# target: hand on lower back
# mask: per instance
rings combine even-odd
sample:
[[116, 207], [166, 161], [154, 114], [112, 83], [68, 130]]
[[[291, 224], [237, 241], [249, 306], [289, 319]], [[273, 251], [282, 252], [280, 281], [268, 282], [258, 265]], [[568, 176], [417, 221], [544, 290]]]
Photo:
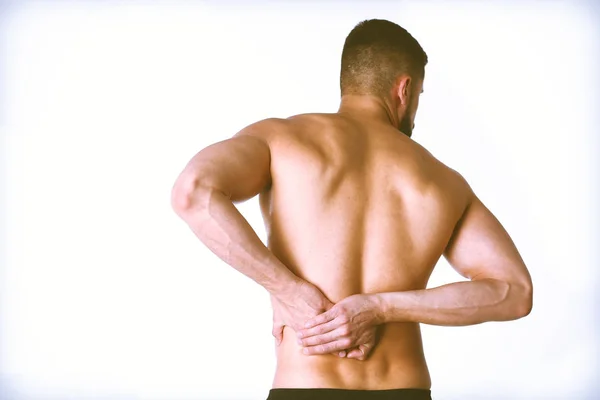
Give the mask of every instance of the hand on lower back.
[[331, 308], [334, 304], [316, 287], [308, 282], [303, 282], [290, 292], [278, 297], [271, 295], [271, 299], [273, 308], [273, 328], [272, 333], [279, 345], [283, 337], [283, 328], [287, 325], [297, 332], [302, 329], [307, 320], [314, 317]]
[[[335, 305], [317, 288], [308, 282], [304, 282], [287, 295], [278, 297], [271, 295], [273, 310], [273, 328], [272, 333], [276, 340], [276, 344], [279, 345], [283, 338], [283, 330], [286, 325], [292, 328], [296, 333], [303, 329], [307, 321], [332, 308]], [[339, 350], [330, 353], [336, 356], [341, 357], [357, 358], [362, 355], [361, 350], [358, 346], [353, 348], [347, 348], [342, 355]]]
[[376, 303], [372, 295], [358, 294], [347, 297], [325, 312], [308, 321], [304, 328], [299, 331], [301, 338], [301, 345], [305, 347], [305, 354], [318, 354], [337, 353], [341, 356], [340, 351], [350, 349], [347, 353], [347, 357], [362, 360], [367, 359], [376, 343], [377, 329], [380, 322]]

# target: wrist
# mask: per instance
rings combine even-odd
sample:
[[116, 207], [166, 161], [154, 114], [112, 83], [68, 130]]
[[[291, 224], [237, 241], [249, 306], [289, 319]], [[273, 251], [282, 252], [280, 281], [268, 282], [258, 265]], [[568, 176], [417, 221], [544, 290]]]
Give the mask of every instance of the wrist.
[[279, 300], [289, 299], [296, 296], [296, 294], [302, 285], [305, 281], [297, 277], [297, 276], [290, 272], [290, 274], [285, 276], [285, 278], [279, 279], [272, 287], [267, 289], [271, 295]]
[[375, 293], [369, 295], [375, 316], [376, 324], [382, 324], [387, 322], [387, 304], [385, 298], [382, 293]]

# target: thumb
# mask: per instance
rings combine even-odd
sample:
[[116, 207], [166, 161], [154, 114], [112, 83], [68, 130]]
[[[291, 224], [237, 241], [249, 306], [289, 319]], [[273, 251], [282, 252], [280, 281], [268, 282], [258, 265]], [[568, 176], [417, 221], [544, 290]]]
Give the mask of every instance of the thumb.
[[327, 299], [327, 301], [325, 303], [324, 311], [328, 311], [329, 310], [335, 306], [335, 303], [334, 303]]
[[278, 347], [281, 343], [283, 339], [283, 333], [284, 325], [278, 324], [274, 324], [272, 332], [272, 334], [275, 338], [276, 340], [276, 344]]
[[371, 351], [373, 346], [369, 343], [359, 345], [356, 349], [355, 347], [352, 351], [351, 350], [347, 357], [350, 358], [356, 359], [362, 361], [366, 359]]
[[362, 354], [362, 356], [360, 356], [359, 355], [358, 360], [362, 360], [361, 361], [367, 358], [373, 347], [371, 343], [367, 343], [359, 345], [359, 348]]
[[363, 353], [359, 347], [356, 347], [347, 352], [347, 358], [356, 359], [363, 356], [365, 355]]

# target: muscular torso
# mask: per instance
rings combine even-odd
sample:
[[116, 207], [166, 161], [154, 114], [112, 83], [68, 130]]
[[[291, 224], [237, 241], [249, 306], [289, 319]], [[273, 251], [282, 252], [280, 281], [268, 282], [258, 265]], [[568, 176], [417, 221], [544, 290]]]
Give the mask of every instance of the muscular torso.
[[[281, 122], [282, 129], [267, 136], [271, 154], [272, 186], [260, 195], [260, 203], [268, 235], [268, 247], [292, 272], [314, 284], [334, 303], [354, 294], [424, 289], [436, 263], [442, 254], [465, 207], [465, 189], [455, 173], [434, 158], [422, 147], [390, 126], [377, 122], [358, 121], [338, 114], [304, 114]], [[381, 326], [379, 341], [367, 360], [361, 361], [337, 357], [333, 355], [311, 356], [302, 355], [293, 330], [286, 325], [282, 343], [277, 349], [277, 366], [273, 388], [336, 388], [357, 389], [430, 388], [431, 382], [423, 351], [419, 325], [414, 323], [390, 323]]]

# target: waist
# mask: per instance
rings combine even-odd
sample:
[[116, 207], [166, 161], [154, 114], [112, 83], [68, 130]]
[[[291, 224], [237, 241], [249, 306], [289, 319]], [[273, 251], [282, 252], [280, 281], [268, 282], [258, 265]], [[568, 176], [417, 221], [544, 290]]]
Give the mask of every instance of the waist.
[[302, 347], [297, 344], [295, 333], [292, 328], [285, 326], [282, 343], [276, 348], [277, 366], [272, 388], [330, 388], [364, 390], [383, 390], [408, 388], [431, 389], [431, 380], [424, 355], [419, 325], [412, 323], [389, 323], [380, 326], [380, 339], [366, 360], [362, 361], [338, 357], [332, 354], [307, 356], [301, 353]]
[[328, 388], [324, 389], [304, 388], [279, 388], [270, 390], [267, 400], [432, 400], [430, 389], [402, 389], [380, 390], [362, 390], [340, 389], [332, 389]]

